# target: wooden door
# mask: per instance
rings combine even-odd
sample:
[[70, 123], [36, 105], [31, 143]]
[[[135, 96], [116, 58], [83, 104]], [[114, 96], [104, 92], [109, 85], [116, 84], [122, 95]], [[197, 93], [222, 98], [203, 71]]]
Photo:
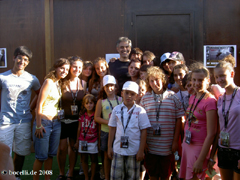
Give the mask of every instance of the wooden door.
[[150, 1], [125, 0], [125, 31], [129, 38], [133, 40], [133, 46], [138, 47], [143, 50], [149, 50], [153, 52], [158, 58], [158, 64], [159, 62], [159, 58], [163, 53], [168, 52], [177, 51], [182, 52], [188, 65], [192, 60], [202, 60], [203, 56], [203, 22], [202, 1], [199, 0], [195, 1], [188, 0], [182, 1], [174, 0], [170, 1], [148, 0]]

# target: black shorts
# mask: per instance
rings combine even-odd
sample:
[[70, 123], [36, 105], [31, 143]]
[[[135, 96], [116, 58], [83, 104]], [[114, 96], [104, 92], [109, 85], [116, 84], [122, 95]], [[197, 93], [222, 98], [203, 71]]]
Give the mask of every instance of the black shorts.
[[240, 174], [240, 169], [238, 169], [238, 160], [240, 160], [240, 150], [238, 150], [227, 148], [218, 147], [218, 154], [217, 152], [218, 160], [218, 167], [222, 169], [230, 169], [239, 174]]
[[68, 138], [75, 139], [76, 141], [77, 137], [78, 126], [79, 122], [77, 121], [75, 122], [74, 122], [67, 124], [63, 122], [61, 122], [61, 134], [60, 139], [64, 139]]

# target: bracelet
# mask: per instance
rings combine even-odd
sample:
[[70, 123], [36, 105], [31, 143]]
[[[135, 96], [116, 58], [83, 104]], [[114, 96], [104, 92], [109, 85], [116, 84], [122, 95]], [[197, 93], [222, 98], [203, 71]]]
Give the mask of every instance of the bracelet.
[[41, 126], [39, 127], [36, 126], [36, 129], [41, 129], [43, 127], [41, 123]]
[[212, 162], [215, 164], [216, 162], [211, 158], [208, 160]]

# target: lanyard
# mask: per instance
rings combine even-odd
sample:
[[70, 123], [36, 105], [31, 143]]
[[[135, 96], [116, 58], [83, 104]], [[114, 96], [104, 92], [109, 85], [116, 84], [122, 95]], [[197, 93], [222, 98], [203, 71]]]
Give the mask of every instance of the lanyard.
[[229, 107], [227, 111], [227, 113], [225, 113], [225, 105], [226, 97], [226, 93], [224, 93], [224, 97], [223, 101], [222, 112], [225, 122], [225, 130], [227, 127], [228, 121], [229, 111], [232, 104], [234, 98], [238, 89], [238, 88], [237, 86], [234, 90], [234, 91], [232, 95], [231, 101]]
[[[159, 94], [161, 95], [159, 96], [160, 100], [159, 99], [160, 102], [158, 106], [158, 110], [157, 108], [156, 113], [157, 111], [156, 116], [156, 121], [160, 120], [159, 119], [160, 107], [162, 103], [163, 98], [163, 94]], [[155, 91], [152, 91], [153, 93], [155, 102], [157, 103], [157, 96], [154, 92]], [[163, 91], [163, 93], [164, 93], [164, 92]]]
[[57, 80], [56, 84], [58, 92], [60, 97], [59, 102], [59, 106], [61, 110], [62, 108], [62, 102], [61, 95], [62, 97], [61, 89], [59, 85], [59, 82]]
[[[112, 110], [113, 110], [113, 106], [109, 99], [107, 98], [108, 101], [110, 105], [111, 109]], [[119, 104], [119, 102], [117, 96], [115, 96], [118, 106]]]
[[127, 123], [124, 129], [124, 125], [123, 114], [123, 106], [121, 109], [121, 119], [124, 131], [124, 135], [127, 128], [131, 118], [133, 112], [136, 106], [134, 106], [129, 115], [127, 121]]
[[205, 96], [206, 92], [204, 92], [199, 99], [196, 104], [192, 112], [192, 109], [195, 102], [196, 96], [195, 94], [194, 100], [189, 112], [188, 118], [189, 124], [189, 128], [190, 128], [193, 115], [195, 110], [197, 106], [203, 98]]
[[85, 140], [86, 135], [89, 129], [92, 122], [93, 122], [94, 117], [93, 115], [88, 126], [87, 130], [85, 132], [85, 129], [86, 125], [85, 127], [86, 123], [85, 114], [84, 116], [84, 131], [83, 129], [84, 136], [84, 140]]
[[186, 109], [184, 105], [184, 101], [181, 90], [178, 91], [180, 91], [181, 101], [184, 111], [185, 113], [186, 111]]
[[77, 89], [75, 95], [74, 94], [70, 87], [70, 86], [69, 84], [69, 88], [71, 92], [73, 100], [73, 104], [74, 106], [77, 98], [78, 90], [78, 80], [77, 82]]

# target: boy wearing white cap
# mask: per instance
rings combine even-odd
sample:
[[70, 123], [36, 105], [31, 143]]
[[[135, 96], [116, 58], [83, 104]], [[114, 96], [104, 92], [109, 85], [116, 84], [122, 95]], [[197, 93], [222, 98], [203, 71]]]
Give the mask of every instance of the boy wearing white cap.
[[[119, 179], [129, 179], [133, 180], [135, 179], [139, 180], [140, 168], [140, 162], [144, 157], [144, 149], [146, 142], [147, 128], [151, 126], [147, 115], [145, 110], [140, 106], [135, 103], [139, 88], [136, 82], [128, 81], [124, 83], [121, 94], [123, 99], [123, 103], [119, 105], [114, 108], [108, 124], [109, 128], [108, 151], [108, 155], [111, 160], [112, 158], [111, 172], [111, 176], [110, 174], [112, 180]], [[112, 143], [114, 139], [114, 144]]]

